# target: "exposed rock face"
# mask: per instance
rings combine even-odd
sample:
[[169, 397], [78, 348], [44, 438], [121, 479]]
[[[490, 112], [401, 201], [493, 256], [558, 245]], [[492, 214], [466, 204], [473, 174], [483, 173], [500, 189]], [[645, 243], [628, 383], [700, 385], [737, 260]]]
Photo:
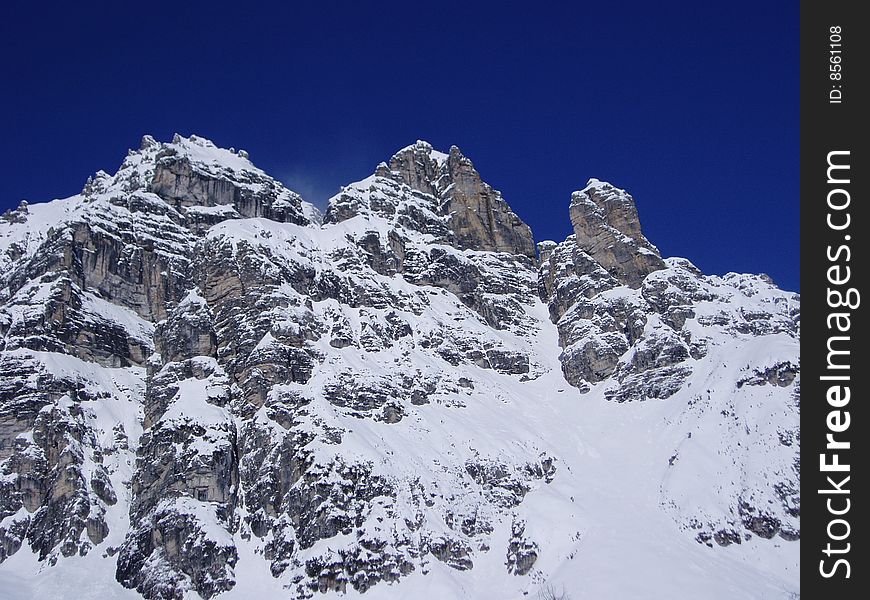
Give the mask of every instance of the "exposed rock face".
[[[587, 194], [608, 198], [600, 204], [606, 208], [574, 220], [576, 233], [560, 244], [545, 241], [540, 246], [539, 294], [549, 307], [550, 317], [558, 327], [563, 371], [567, 380], [581, 390], [609, 379], [619, 382], [605, 396], [622, 401], [666, 398], [679, 390], [691, 371], [692, 361], [703, 357], [715, 336], [743, 334], [758, 337], [782, 333], [796, 339], [799, 332], [799, 311], [790, 294], [778, 291], [766, 277], [730, 274], [722, 278], [705, 276], [686, 259], [661, 259], [641, 234], [636, 211], [629, 196], [597, 181], [592, 189], [574, 194], [571, 207], [573, 218], [579, 205], [588, 208], [591, 201], [577, 199]], [[617, 216], [611, 218], [628, 233], [617, 239], [614, 227], [603, 225], [604, 234], [590, 236], [586, 230], [591, 219], [604, 216], [607, 211]], [[613, 262], [620, 252], [633, 252], [636, 260]], [[596, 195], [603, 189], [606, 196]]]
[[[418, 577], [503, 572], [507, 588], [481, 583], [469, 597], [512, 597], [531, 592], [578, 552], [588, 517], [576, 508], [620, 495], [582, 478], [594, 468], [582, 446], [596, 444], [575, 432], [588, 419], [575, 411], [584, 392], [598, 404], [630, 409], [646, 399], [666, 400], [676, 409], [649, 426], [664, 432], [637, 455], [662, 457], [659, 504], [641, 518], [670, 514], [665, 536], [682, 528], [701, 543], [799, 537], [799, 487], [794, 463], [799, 435], [798, 298], [755, 276], [706, 277], [684, 259], [664, 259], [642, 235], [634, 201], [623, 191], [595, 180], [572, 197], [570, 213], [575, 233], [562, 243], [542, 242], [538, 264], [530, 230], [454, 146], [446, 155], [419, 141], [331, 199], [322, 224], [317, 210], [250, 163], [246, 153], [224, 150], [196, 136], [160, 143], [147, 136], [113, 176], [100, 172], [72, 199], [20, 206], [0, 223], [0, 563], [23, 551], [62, 569], [72, 554], [149, 599], [250, 592], [240, 573], [268, 571], [285, 597], [309, 598], [318, 593], [397, 589]], [[689, 482], [704, 479], [709, 448], [716, 448], [715, 507], [694, 505]], [[751, 414], [764, 414], [745, 442]]]
[[[387, 165], [382, 163], [371, 183], [375, 186], [382, 184], [386, 189], [382, 196], [372, 198], [368, 206], [362, 206], [352, 192], [331, 202], [325, 222], [338, 222], [356, 214], [370, 211], [385, 217], [399, 216], [398, 222], [422, 233], [428, 233], [457, 248], [508, 253], [535, 258], [535, 248], [531, 230], [509, 207], [499, 192], [481, 180], [471, 161], [454, 145], [447, 155], [434, 150], [430, 144], [419, 141], [394, 155]], [[378, 179], [388, 179], [407, 186], [420, 194], [414, 206], [399, 206], [395, 199], [403, 197], [402, 187], [389, 186]]]
[[585, 189], [573, 193], [569, 212], [577, 246], [620, 282], [634, 288], [638, 287], [646, 275], [665, 266], [656, 248], [642, 235], [638, 214], [634, 200], [627, 192], [592, 178]]
[[143, 150], [158, 149], [154, 159], [153, 174], [148, 185], [148, 190], [180, 207], [198, 207], [185, 212], [196, 225], [210, 225], [232, 215], [232, 211], [243, 217], [263, 217], [274, 221], [304, 224], [311, 222], [312, 213], [304, 207], [301, 196], [285, 188], [282, 184], [258, 170], [250, 167], [247, 153], [240, 151], [229, 161], [227, 155], [216, 159], [209, 155], [220, 155], [223, 151], [207, 140], [193, 136], [188, 140], [176, 135], [171, 145], [160, 145], [147, 135], [142, 144]]
[[[118, 505], [120, 481], [117, 475], [118, 453], [127, 451], [127, 433], [137, 436], [142, 429], [135, 416], [144, 391], [140, 370], [105, 367], [67, 355], [18, 349], [4, 352], [0, 364], [3, 376], [0, 382], [0, 454], [3, 477], [0, 481], [0, 504], [3, 517], [0, 529], [0, 550], [4, 558], [28, 544], [37, 555], [53, 564], [61, 557], [85, 554], [104, 541], [108, 533], [107, 512], [127, 509]], [[112, 413], [129, 416], [114, 419], [108, 432], [95, 428], [95, 422]]]

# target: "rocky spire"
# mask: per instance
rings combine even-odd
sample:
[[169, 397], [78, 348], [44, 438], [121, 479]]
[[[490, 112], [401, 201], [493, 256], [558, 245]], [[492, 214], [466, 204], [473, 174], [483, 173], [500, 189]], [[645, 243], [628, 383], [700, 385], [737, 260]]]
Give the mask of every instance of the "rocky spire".
[[471, 160], [464, 155], [457, 146], [452, 146], [446, 155], [433, 149], [429, 142], [419, 141], [394, 155], [390, 161], [390, 170], [413, 188], [437, 196], [441, 201], [441, 213], [449, 216], [450, 227], [454, 234], [454, 243], [458, 248], [502, 252], [535, 257], [535, 248], [531, 230], [511, 209], [500, 193], [482, 180]]
[[642, 233], [635, 201], [629, 193], [608, 183], [591, 178], [584, 189], [573, 193], [569, 211], [577, 246], [588, 254], [621, 283], [637, 288], [648, 274], [665, 266], [657, 248], [646, 239]]

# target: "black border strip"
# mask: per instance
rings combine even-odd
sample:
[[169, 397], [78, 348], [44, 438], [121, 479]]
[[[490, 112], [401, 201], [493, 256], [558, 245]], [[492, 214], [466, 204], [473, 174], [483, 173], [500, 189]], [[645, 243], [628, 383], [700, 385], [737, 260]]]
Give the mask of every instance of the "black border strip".
[[[868, 203], [867, 121], [870, 117], [866, 82], [868, 70], [870, 23], [859, 17], [860, 1], [801, 1], [800, 52], [801, 72], [800, 163], [802, 326], [802, 356], [801, 483], [802, 493], [801, 590], [804, 598], [845, 600], [868, 597], [870, 570], [865, 551], [870, 539], [866, 526], [866, 513], [870, 508], [865, 490], [870, 489], [866, 465], [869, 450], [865, 441], [870, 431], [866, 377], [870, 379], [870, 371], [863, 365], [868, 339], [864, 303], [870, 303], [870, 294], [857, 299], [866, 290], [867, 240], [870, 224], [864, 204]], [[849, 468], [831, 466], [834, 461]], [[835, 443], [829, 446], [829, 433]]]

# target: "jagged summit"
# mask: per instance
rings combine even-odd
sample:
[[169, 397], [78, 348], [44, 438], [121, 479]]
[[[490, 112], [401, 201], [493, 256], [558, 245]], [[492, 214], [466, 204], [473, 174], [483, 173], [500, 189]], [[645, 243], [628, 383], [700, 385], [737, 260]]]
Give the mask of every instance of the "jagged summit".
[[432, 240], [449, 244], [461, 249], [503, 252], [534, 258], [535, 252], [531, 230], [510, 208], [499, 192], [483, 181], [471, 162], [456, 146], [452, 146], [448, 154], [435, 151], [428, 142], [418, 141], [393, 155], [388, 163], [381, 163], [373, 176], [349, 186], [329, 201], [324, 222], [336, 223], [360, 214], [374, 214], [391, 219], [401, 226], [432, 236]]
[[[431, 143], [423, 140], [417, 140], [415, 143], [405, 147], [396, 152], [391, 158], [391, 160], [396, 159], [398, 156], [409, 153], [419, 157], [423, 160], [432, 160], [442, 164], [446, 162], [449, 158], [449, 154], [436, 150]], [[457, 146], [451, 146], [451, 150]]]
[[617, 279], [631, 287], [638, 287], [646, 276], [656, 270], [665, 267], [657, 248], [644, 237], [634, 199], [631, 195], [609, 183], [590, 178], [585, 188], [572, 194], [569, 212], [577, 245]]
[[170, 143], [159, 143], [149, 136], [144, 137], [139, 152], [132, 152], [119, 172], [130, 171], [126, 178], [144, 179], [146, 189], [181, 206], [199, 206], [208, 208], [233, 207], [241, 217], [264, 217], [274, 220], [304, 224], [319, 221], [316, 209], [297, 194], [253, 165], [246, 151], [220, 148], [208, 139], [194, 135], [185, 138], [176, 133]]
[[119, 170], [119, 174], [131, 168], [139, 167], [140, 173], [153, 177], [155, 168], [159, 162], [169, 163], [169, 158], [189, 163], [197, 172], [212, 178], [227, 178], [241, 184], [246, 177], [255, 180], [266, 180], [271, 178], [251, 162], [247, 151], [220, 147], [207, 138], [193, 134], [186, 137], [175, 132], [170, 142], [162, 142], [147, 134], [142, 137], [138, 150], [129, 149], [127, 158]]
[[616, 187], [612, 183], [594, 178], [590, 178], [583, 189], [573, 192], [571, 196], [571, 206], [578, 204], [585, 204], [594, 212], [598, 213], [602, 220], [596, 224], [602, 224], [612, 227], [635, 240], [639, 244], [658, 253], [657, 248], [648, 241], [642, 234], [639, 216], [634, 198], [626, 190]]
[[[175, 132], [170, 142], [162, 143], [156, 140], [152, 135], [144, 134], [141, 140], [139, 150], [144, 151], [151, 149], [159, 149], [172, 146], [178, 152], [189, 156], [198, 162], [218, 164], [243, 170], [254, 170], [259, 171], [249, 160], [248, 152], [231, 148], [226, 149], [218, 146], [211, 140], [195, 134], [186, 137]], [[238, 162], [236, 156], [248, 162]]]
[[0, 218], [0, 589], [14, 598], [68, 598], [83, 585], [99, 598], [331, 598], [363, 593], [376, 599], [439, 597], [467, 600], [520, 600], [563, 588], [574, 597], [671, 599], [696, 589], [712, 600], [758, 597], [785, 600], [798, 593], [799, 483], [799, 298], [759, 275], [706, 276], [685, 259], [663, 258], [642, 234], [633, 198], [625, 191], [595, 179], [571, 197], [572, 234], [564, 242], [540, 241], [537, 260], [530, 230], [455, 146], [442, 154], [423, 141], [410, 145], [331, 199], [322, 224], [308, 204], [238, 152], [193, 135], [160, 143], [147, 135], [114, 174], [98, 172], [70, 199], [23, 205]]

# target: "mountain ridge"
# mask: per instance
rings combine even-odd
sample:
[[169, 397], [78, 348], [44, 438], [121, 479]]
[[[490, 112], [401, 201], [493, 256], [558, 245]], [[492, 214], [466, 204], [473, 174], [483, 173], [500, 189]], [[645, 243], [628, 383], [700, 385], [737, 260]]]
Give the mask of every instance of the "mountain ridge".
[[[663, 258], [642, 233], [633, 197], [598, 179], [573, 194], [569, 212], [574, 232], [566, 241], [534, 243], [531, 231], [455, 146], [446, 154], [419, 140], [331, 198], [324, 215], [250, 162], [247, 152], [224, 150], [197, 135], [162, 144], [147, 135], [114, 176], [98, 172], [73, 201], [26, 205], [6, 214], [0, 226], [2, 356], [0, 360], [1, 572], [30, 573], [29, 556], [52, 563], [58, 584], [70, 579], [74, 554], [106, 574], [106, 598], [134, 589], [147, 598], [248, 594], [267, 573], [275, 597], [309, 597], [318, 592], [366, 593], [367, 597], [439, 592], [443, 597], [518, 598], [560, 581], [581, 597], [637, 593], [607, 564], [622, 552], [659, 597], [671, 597], [687, 584], [712, 586], [710, 598], [767, 590], [775, 598], [797, 593], [799, 357], [799, 295], [780, 291], [762, 276], [705, 276], [686, 259]], [[654, 566], [658, 554], [706, 565], [703, 577], [683, 573], [666, 582]], [[606, 425], [637, 441], [637, 448], [620, 448], [598, 430]], [[665, 546], [649, 545], [641, 531], [650, 528]], [[594, 522], [629, 523], [603, 534]], [[613, 468], [632, 476], [611, 481]]]

